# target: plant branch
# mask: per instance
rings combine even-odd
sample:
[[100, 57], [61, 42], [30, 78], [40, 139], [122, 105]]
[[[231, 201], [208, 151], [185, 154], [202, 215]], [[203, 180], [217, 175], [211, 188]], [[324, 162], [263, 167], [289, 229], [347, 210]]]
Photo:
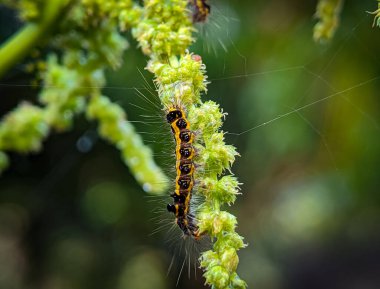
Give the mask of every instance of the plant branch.
[[36, 46], [43, 37], [46, 37], [46, 35], [53, 26], [54, 22], [61, 16], [62, 9], [70, 2], [66, 0], [47, 0], [39, 21], [34, 23], [28, 23], [17, 32], [13, 36], [0, 46], [0, 80], [7, 71], [23, 59], [29, 53], [32, 48]]

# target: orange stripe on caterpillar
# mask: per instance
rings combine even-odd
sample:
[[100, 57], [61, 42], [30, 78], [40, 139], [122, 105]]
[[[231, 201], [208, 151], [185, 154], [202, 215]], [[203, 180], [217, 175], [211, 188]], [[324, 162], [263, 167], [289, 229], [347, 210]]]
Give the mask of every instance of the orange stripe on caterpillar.
[[175, 191], [172, 195], [175, 204], [168, 204], [167, 207], [168, 211], [175, 214], [177, 224], [184, 233], [186, 235], [192, 236], [196, 239], [200, 238], [199, 230], [194, 217], [190, 210], [190, 203], [192, 195], [192, 191], [194, 184], [194, 172], [195, 168], [193, 163], [194, 151], [193, 145], [194, 135], [190, 129], [190, 124], [183, 109], [176, 107], [170, 108], [166, 116], [174, 136], [176, 144], [176, 176]]

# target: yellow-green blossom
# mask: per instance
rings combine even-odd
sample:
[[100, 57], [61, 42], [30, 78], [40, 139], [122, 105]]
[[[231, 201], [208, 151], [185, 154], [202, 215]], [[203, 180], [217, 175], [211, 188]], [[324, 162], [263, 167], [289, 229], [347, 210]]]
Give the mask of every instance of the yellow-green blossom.
[[314, 32], [313, 37], [316, 42], [324, 42], [328, 41], [332, 39], [338, 26], [339, 22], [339, 15], [343, 4], [343, 0], [319, 0], [316, 11], [316, 18], [318, 19], [318, 23], [314, 27]]

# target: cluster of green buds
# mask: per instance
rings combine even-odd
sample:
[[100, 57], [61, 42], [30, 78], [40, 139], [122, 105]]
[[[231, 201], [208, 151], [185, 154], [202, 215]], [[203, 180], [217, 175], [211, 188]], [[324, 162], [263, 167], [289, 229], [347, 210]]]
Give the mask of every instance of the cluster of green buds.
[[192, 34], [194, 30], [190, 19], [188, 16], [188, 8], [187, 10], [188, 1], [180, 0], [163, 1], [161, 0], [146, 0], [144, 3], [144, 7], [142, 17], [136, 26], [132, 30], [133, 35], [137, 40], [143, 52], [151, 57], [162, 59], [168, 56], [183, 54], [193, 41]]
[[237, 222], [235, 216], [226, 211], [221, 210], [224, 203], [229, 205], [234, 202], [239, 191], [239, 183], [236, 177], [232, 175], [225, 175], [226, 170], [230, 171], [230, 168], [238, 154], [233, 146], [225, 144], [224, 137], [224, 132], [220, 130], [222, 123], [223, 113], [217, 104], [211, 101], [208, 101], [197, 106], [192, 106], [189, 112], [189, 120], [192, 125], [192, 129], [199, 134], [194, 145], [197, 152], [197, 156], [195, 162], [198, 168], [195, 178], [199, 180], [198, 193], [203, 195], [205, 200], [198, 210], [197, 217], [201, 234], [205, 233], [210, 236], [216, 241], [212, 249], [201, 254], [201, 267], [205, 269], [205, 273], [206, 283], [216, 288], [245, 288], [246, 284], [236, 273], [237, 266], [239, 261], [237, 250], [244, 247], [243, 238], [235, 232]]
[[314, 26], [314, 30], [313, 37], [316, 42], [324, 42], [328, 41], [332, 39], [335, 33], [339, 23], [339, 18], [341, 9], [343, 5], [343, 0], [319, 0], [316, 10], [316, 17], [318, 20], [317, 24]]
[[24, 153], [30, 151], [39, 151], [42, 145], [41, 140], [45, 138], [49, 132], [49, 127], [44, 118], [43, 109], [25, 102], [21, 104], [10, 113], [4, 117], [3, 121], [0, 124], [0, 150], [12, 150], [20, 153]]
[[[188, 53], [186, 49], [192, 40], [191, 33], [194, 29], [190, 21], [190, 17], [186, 9], [187, 1], [183, 0], [165, 1], [161, 0], [147, 0], [140, 24], [133, 31], [143, 51], [151, 57], [147, 69], [154, 74], [160, 100], [165, 108], [181, 105], [187, 113], [191, 129], [195, 135], [194, 147], [196, 152], [194, 162], [197, 168], [194, 177], [197, 185], [194, 194], [202, 195], [204, 200], [196, 212], [200, 233], [209, 235], [214, 241], [212, 250], [203, 252], [200, 258], [201, 267], [205, 270], [204, 276], [208, 285], [215, 289], [238, 289], [246, 288], [246, 283], [237, 275], [236, 271], [239, 260], [237, 251], [245, 246], [243, 239], [235, 230], [237, 223], [235, 216], [221, 209], [223, 205], [233, 203], [239, 193], [239, 183], [235, 176], [225, 174], [230, 168], [238, 154], [234, 147], [225, 143], [224, 133], [221, 129], [225, 115], [217, 103], [210, 101], [202, 102], [201, 94], [206, 92], [207, 78], [205, 74], [205, 66], [200, 56]], [[180, 11], [170, 17], [172, 11]]]
[[25, 102], [6, 115], [0, 123], [0, 173], [8, 167], [9, 161], [5, 151], [14, 151], [20, 153], [35, 152], [40, 150], [42, 146], [42, 141], [45, 139], [49, 132], [49, 127], [44, 117], [44, 110], [29, 103]]

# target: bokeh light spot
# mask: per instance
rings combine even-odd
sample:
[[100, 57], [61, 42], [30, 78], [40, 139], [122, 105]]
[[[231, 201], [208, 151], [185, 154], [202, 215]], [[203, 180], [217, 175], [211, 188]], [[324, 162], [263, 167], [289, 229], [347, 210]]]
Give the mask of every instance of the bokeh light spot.
[[85, 193], [83, 200], [83, 205], [84, 211], [90, 221], [97, 225], [108, 225], [113, 224], [117, 222], [125, 215], [128, 205], [128, 201], [127, 194], [124, 188], [120, 185], [116, 183], [110, 182], [104, 182], [95, 185], [89, 188]]

